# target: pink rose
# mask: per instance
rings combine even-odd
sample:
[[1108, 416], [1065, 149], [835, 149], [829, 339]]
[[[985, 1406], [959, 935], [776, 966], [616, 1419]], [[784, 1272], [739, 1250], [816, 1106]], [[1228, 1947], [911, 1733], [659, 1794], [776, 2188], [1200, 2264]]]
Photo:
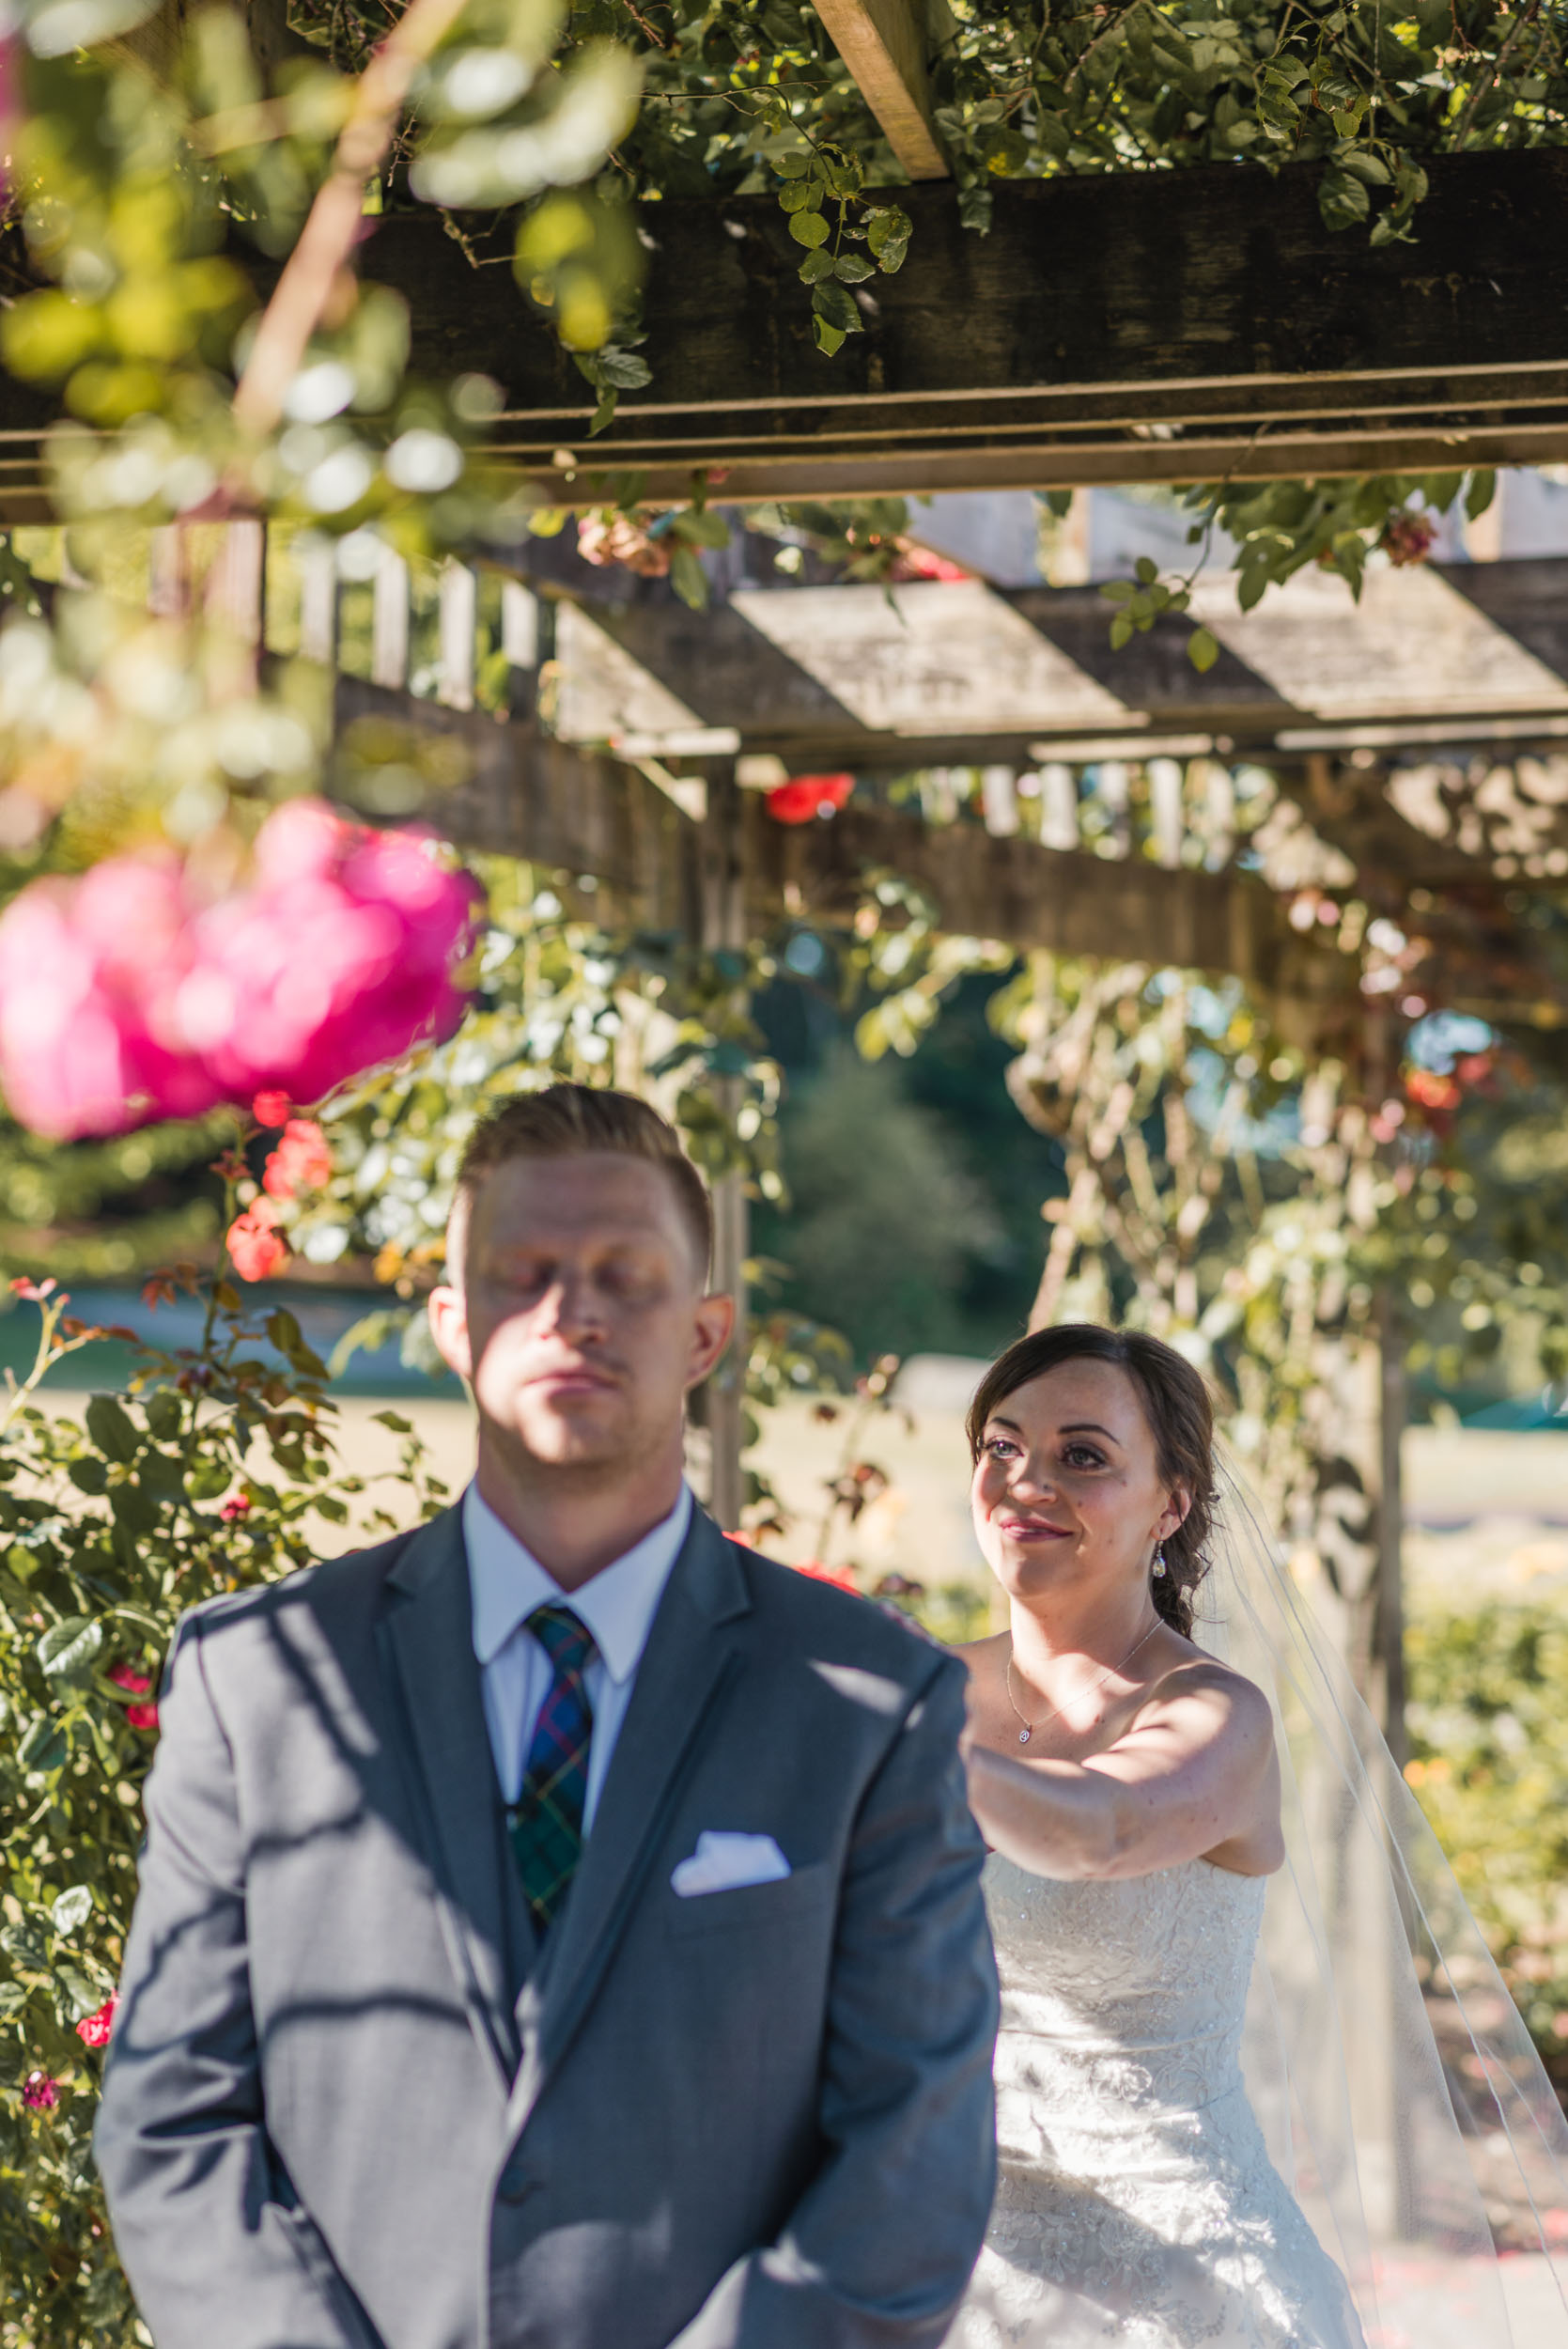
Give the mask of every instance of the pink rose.
[[23, 2106], [30, 2110], [46, 2111], [55, 2109], [59, 2101], [58, 2085], [49, 2075], [39, 2070], [35, 2070], [25, 2078], [22, 2092]]
[[89, 2047], [101, 2047], [108, 2044], [118, 2001], [117, 1994], [112, 1994], [96, 2012], [79, 2020], [75, 2027], [78, 2035]]

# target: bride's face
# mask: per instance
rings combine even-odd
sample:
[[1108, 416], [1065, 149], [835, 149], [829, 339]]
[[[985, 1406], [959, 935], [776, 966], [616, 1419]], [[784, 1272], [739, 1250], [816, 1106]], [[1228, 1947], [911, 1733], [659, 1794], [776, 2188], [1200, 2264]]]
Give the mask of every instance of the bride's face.
[[972, 1478], [971, 1505], [980, 1548], [1005, 1591], [1021, 1600], [1066, 1595], [1077, 1587], [1107, 1599], [1116, 1591], [1147, 1584], [1153, 1552], [1187, 1515], [1187, 1496], [1160, 1480], [1155, 1439], [1135, 1383], [1119, 1365], [1086, 1358], [1063, 1363], [1002, 1398], [987, 1421]]

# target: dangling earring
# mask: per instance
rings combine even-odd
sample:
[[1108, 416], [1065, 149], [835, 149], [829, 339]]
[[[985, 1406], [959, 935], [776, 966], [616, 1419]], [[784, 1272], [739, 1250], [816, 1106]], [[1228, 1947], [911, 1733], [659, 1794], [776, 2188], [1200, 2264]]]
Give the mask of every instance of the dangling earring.
[[1162, 1544], [1156, 1551], [1153, 1563], [1152, 1571], [1154, 1578], [1158, 1579], [1165, 1577], [1168, 1571]]

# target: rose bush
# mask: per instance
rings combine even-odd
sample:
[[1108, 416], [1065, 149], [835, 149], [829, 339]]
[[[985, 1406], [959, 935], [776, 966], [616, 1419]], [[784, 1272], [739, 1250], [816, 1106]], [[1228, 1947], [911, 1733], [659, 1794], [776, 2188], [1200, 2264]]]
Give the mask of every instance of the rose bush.
[[[43, 1316], [33, 1373], [0, 1408], [0, 2344], [9, 2349], [125, 2349], [147, 2341], [114, 2254], [90, 2155], [90, 2132], [123, 1940], [134, 1894], [142, 1783], [157, 1740], [156, 1686], [176, 1620], [194, 1602], [288, 1571], [328, 1546], [364, 1484], [337, 1468], [324, 1370], [284, 1309], [255, 1324], [222, 1277], [210, 1287], [204, 1343], [191, 1350], [145, 1348], [126, 1395], [94, 1394], [82, 1420], [52, 1410], [38, 1390], [44, 1372], [86, 1340], [57, 1290], [23, 1285]], [[390, 1411], [380, 1417], [404, 1438], [402, 1518], [433, 1512], [442, 1499], [404, 1421]], [[365, 1521], [390, 1531], [396, 1519], [370, 1507]]]

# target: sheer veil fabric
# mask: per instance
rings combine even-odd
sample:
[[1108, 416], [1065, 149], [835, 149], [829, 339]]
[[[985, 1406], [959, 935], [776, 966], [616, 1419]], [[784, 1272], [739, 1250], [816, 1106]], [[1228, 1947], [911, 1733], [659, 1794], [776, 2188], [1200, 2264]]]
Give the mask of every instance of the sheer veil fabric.
[[1287, 1863], [1270, 1882], [1248, 2007], [1243, 2060], [1248, 2090], [1275, 2164], [1349, 2282], [1370, 2349], [1425, 2349], [1436, 2341], [1478, 2349], [1568, 2349], [1568, 2128], [1525, 2028], [1440, 1848], [1305, 1591], [1297, 1589], [1253, 1500], [1228, 1463], [1194, 1639], [1264, 1688], [1273, 1703], [1283, 1780]]

